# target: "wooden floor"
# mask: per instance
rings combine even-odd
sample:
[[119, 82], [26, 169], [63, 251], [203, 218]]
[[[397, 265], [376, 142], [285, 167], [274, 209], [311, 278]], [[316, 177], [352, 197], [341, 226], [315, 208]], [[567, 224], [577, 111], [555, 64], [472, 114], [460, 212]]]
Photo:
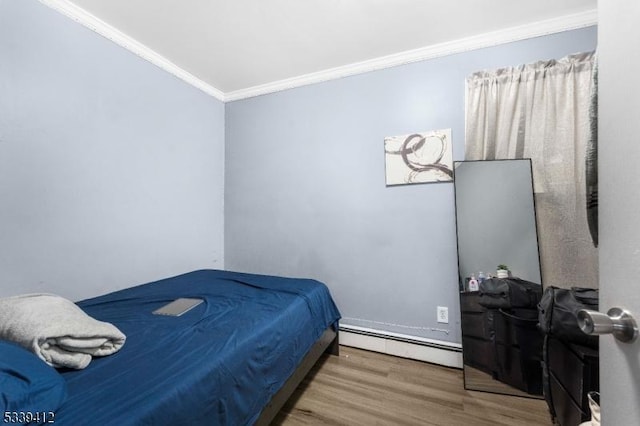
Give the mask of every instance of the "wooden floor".
[[313, 369], [275, 419], [273, 424], [286, 426], [323, 424], [328, 425], [459, 425], [487, 426], [552, 425], [544, 400], [531, 399], [464, 390], [461, 370], [340, 346], [340, 357], [325, 355], [323, 360]]
[[[516, 388], [500, 382], [492, 378], [492, 376], [482, 371], [476, 369], [467, 365], [465, 368], [465, 377], [467, 388], [476, 389], [498, 393], [527, 397], [532, 397], [525, 392], [521, 391]], [[535, 398], [542, 399], [542, 396], [532, 396]]]

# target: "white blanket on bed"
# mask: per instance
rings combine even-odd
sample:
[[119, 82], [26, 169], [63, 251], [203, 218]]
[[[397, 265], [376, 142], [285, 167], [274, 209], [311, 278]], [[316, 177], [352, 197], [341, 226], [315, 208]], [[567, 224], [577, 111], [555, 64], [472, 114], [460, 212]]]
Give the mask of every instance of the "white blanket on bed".
[[65, 367], [77, 369], [85, 368], [94, 356], [102, 356], [109, 355], [119, 350], [125, 342], [125, 335], [112, 324], [96, 320], [85, 313], [74, 303], [59, 296], [48, 294], [27, 294], [0, 299], [0, 338], [12, 341], [32, 351], [52, 367]]

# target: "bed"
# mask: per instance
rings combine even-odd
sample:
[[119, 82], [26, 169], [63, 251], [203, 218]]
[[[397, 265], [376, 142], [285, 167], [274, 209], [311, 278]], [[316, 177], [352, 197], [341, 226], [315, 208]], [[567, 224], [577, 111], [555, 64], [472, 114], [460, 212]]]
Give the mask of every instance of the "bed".
[[[337, 354], [339, 313], [325, 285], [314, 280], [274, 277], [215, 270], [201, 270], [126, 289], [76, 303], [91, 317], [113, 324], [126, 335], [126, 342], [116, 354], [93, 359], [83, 370], [59, 370], [67, 385], [67, 397], [55, 414], [55, 423], [65, 425], [90, 424], [145, 425], [179, 424], [238, 425], [268, 424], [312, 366], [324, 352]], [[179, 317], [153, 315], [153, 311], [179, 297], [199, 298], [205, 301]]]

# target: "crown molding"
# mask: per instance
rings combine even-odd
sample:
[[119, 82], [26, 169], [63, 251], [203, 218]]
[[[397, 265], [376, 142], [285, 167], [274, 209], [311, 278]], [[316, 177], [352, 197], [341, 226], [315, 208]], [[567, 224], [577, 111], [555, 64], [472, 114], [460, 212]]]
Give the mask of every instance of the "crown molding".
[[225, 93], [225, 102], [234, 101], [308, 85], [337, 79], [363, 73], [464, 52], [561, 32], [597, 25], [597, 10], [593, 9], [588, 11], [509, 28], [416, 49], [326, 70], [235, 91]]
[[373, 71], [468, 51], [590, 26], [597, 24], [597, 13], [596, 9], [496, 31], [429, 46], [334, 68], [225, 93], [194, 76], [151, 49], [67, 0], [38, 0], [43, 4], [61, 13], [184, 81], [223, 102], [235, 101], [303, 86], [342, 78]]
[[139, 42], [81, 8], [66, 0], [38, 0], [43, 4], [57, 11], [128, 50], [140, 57], [152, 63], [162, 69], [170, 73], [189, 84], [197, 88], [221, 101], [225, 102], [225, 94], [218, 89], [206, 83], [178, 66], [166, 58]]

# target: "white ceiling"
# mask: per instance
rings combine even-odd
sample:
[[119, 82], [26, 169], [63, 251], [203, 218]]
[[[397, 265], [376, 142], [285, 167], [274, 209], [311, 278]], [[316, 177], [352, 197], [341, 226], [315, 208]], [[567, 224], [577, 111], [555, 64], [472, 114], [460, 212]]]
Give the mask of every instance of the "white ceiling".
[[61, 0], [80, 8], [140, 43], [200, 80], [226, 94], [399, 53], [538, 22], [596, 11], [596, 0], [378, 0], [70, 0]]

